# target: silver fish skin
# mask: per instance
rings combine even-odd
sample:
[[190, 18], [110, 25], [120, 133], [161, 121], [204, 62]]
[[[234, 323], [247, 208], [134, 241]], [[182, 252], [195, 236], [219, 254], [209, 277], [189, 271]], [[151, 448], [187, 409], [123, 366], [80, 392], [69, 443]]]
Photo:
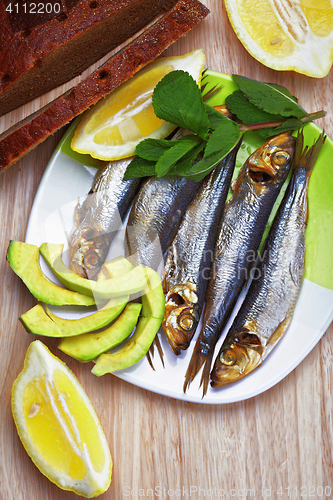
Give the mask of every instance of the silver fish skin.
[[200, 184], [187, 178], [175, 176], [167, 176], [160, 178], [154, 176], [145, 181], [141, 187], [134, 201], [127, 224], [125, 240], [125, 255], [134, 264], [144, 264], [154, 269], [158, 267], [165, 252], [176, 232], [185, 209], [192, 199]]
[[230, 384], [243, 378], [257, 368], [267, 357], [289, 327], [296, 305], [303, 280], [305, 259], [305, 232], [308, 216], [308, 199], [307, 195], [309, 179], [314, 164], [325, 139], [322, 134], [311, 149], [300, 155], [303, 148], [303, 137], [301, 133], [297, 139], [294, 171], [289, 185], [264, 244], [256, 271], [244, 301], [228, 333], [216, 358], [211, 375], [211, 387], [218, 387]]
[[177, 232], [168, 250], [164, 272], [164, 289], [166, 296], [166, 308], [162, 325], [167, 339], [172, 350], [176, 354], [180, 354], [181, 350], [187, 349], [194, 334], [201, 314], [218, 230], [218, 226], [228, 193], [235, 165], [237, 152], [240, 146], [240, 142], [204, 180], [185, 212]]
[[234, 184], [233, 195], [226, 205], [222, 217], [214, 255], [210, 279], [205, 298], [206, 302], [203, 317], [202, 329], [196, 342], [185, 377], [184, 393], [203, 365], [200, 384], [203, 388], [203, 397], [208, 390], [210, 370], [216, 344], [227, 322], [244, 285], [249, 278], [270, 213], [282, 186], [288, 174], [294, 153], [295, 140], [290, 133], [286, 132], [267, 141], [250, 156], [243, 166]]
[[123, 179], [126, 169], [132, 158], [109, 162], [98, 170], [95, 176], [92, 187], [83, 203], [76, 206], [74, 214], [74, 226], [69, 237], [69, 254], [70, 268], [81, 276], [90, 279], [96, 279], [108, 253], [111, 244], [117, 232], [121, 228], [122, 222], [139, 187], [142, 179], [136, 179], [125, 181]]

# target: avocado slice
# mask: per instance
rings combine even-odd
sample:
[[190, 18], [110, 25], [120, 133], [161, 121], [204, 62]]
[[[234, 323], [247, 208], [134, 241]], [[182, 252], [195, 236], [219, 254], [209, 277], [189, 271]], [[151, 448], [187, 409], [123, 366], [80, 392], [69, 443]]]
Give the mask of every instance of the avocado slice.
[[92, 370], [93, 375], [100, 376], [106, 373], [111, 373], [117, 370], [128, 368], [143, 358], [148, 351], [161, 325], [164, 313], [165, 305], [165, 300], [160, 277], [157, 272], [150, 270], [147, 286], [145, 288], [145, 293], [142, 297], [142, 315], [134, 333], [125, 343], [125, 344], [112, 354], [102, 354], [97, 358], [96, 363]]
[[[103, 308], [88, 316], [73, 320], [61, 318], [55, 315], [46, 306], [46, 312], [42, 306], [38, 304], [24, 314], [19, 318], [28, 333], [41, 335], [51, 337], [67, 337], [79, 335], [104, 327], [113, 321], [124, 309], [129, 299], [129, 295], [111, 299]], [[116, 277], [133, 268], [131, 263], [123, 257], [119, 257], [110, 261], [103, 265], [103, 272], [106, 277]]]
[[122, 275], [132, 270], [133, 266], [130, 261], [123, 257], [124, 256], [119, 256], [110, 261], [105, 262], [102, 267], [103, 275], [103, 279], [111, 278]]
[[101, 354], [115, 347], [124, 341], [131, 333], [136, 326], [142, 305], [138, 303], [129, 303], [117, 320], [108, 328], [101, 332], [88, 333], [79, 336], [66, 338], [62, 339], [58, 347], [65, 353], [82, 362], [90, 361], [96, 358]]
[[101, 299], [106, 299], [123, 295], [136, 293], [143, 290], [147, 283], [147, 278], [152, 270], [142, 265], [137, 266], [131, 270], [118, 277], [114, 277], [106, 280], [94, 281], [83, 278], [69, 269], [62, 261], [62, 257], [63, 245], [60, 245], [43, 243], [40, 247], [40, 252], [48, 265], [61, 282], [71, 289]]
[[90, 306], [95, 304], [94, 299], [84, 294], [78, 293], [77, 291], [67, 290], [55, 284], [45, 276], [40, 267], [39, 260], [39, 250], [37, 246], [23, 242], [11, 240], [7, 252], [6, 258], [14, 272], [19, 276], [36, 299], [52, 305], [71, 305]]
[[111, 354], [102, 354], [97, 358], [96, 363], [92, 370], [91, 370], [94, 375], [99, 376], [119, 370], [127, 368], [142, 359], [148, 351], [160, 327], [162, 320], [152, 317], [142, 317], [139, 322], [133, 335], [126, 341], [124, 345], [115, 352]]
[[147, 279], [147, 285], [144, 290], [144, 294], [142, 296], [142, 317], [153, 317], [162, 320], [164, 316], [165, 306], [165, 297], [162, 286], [161, 282], [161, 278], [159, 274], [154, 270], [150, 269], [149, 277]]
[[46, 312], [42, 306], [38, 304], [21, 316], [19, 319], [28, 333], [51, 337], [68, 337], [80, 335], [104, 327], [113, 321], [118, 317], [125, 307], [129, 299], [129, 295], [117, 298], [113, 298], [102, 308], [93, 314], [77, 319], [65, 319], [54, 315], [46, 306]]

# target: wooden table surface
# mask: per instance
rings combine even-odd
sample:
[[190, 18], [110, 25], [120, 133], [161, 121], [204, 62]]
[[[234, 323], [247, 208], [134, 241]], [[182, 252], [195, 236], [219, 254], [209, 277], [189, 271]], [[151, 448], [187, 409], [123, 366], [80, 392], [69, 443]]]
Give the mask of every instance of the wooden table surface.
[[[283, 380], [268, 391], [249, 400], [227, 405], [210, 405], [190, 403], [167, 398], [131, 385], [113, 376], [97, 379], [85, 366], [61, 354], [54, 340], [45, 340], [45, 344], [73, 370], [86, 390], [99, 416], [109, 443], [114, 463], [112, 483], [108, 491], [99, 497], [103, 500], [120, 500], [124, 498], [152, 498], [152, 489], [156, 498], [255, 498], [290, 499], [333, 498], [333, 476], [332, 471], [333, 445], [332, 352], [333, 331], [332, 324], [319, 343], [299, 366]], [[35, 301], [19, 278], [11, 271], [5, 257], [9, 239], [24, 240], [29, 215], [40, 179], [54, 149], [65, 130], [64, 128], [0, 176], [1, 192], [0, 202], [2, 229], [0, 266], [2, 279], [1, 304], [0, 394], [1, 398], [0, 450], [0, 500], [71, 500], [78, 497], [74, 494], [60, 490], [40, 473], [26, 454], [17, 436], [10, 410], [10, 391], [14, 379], [22, 368], [26, 350], [33, 337], [29, 336], [18, 321], [18, 317], [34, 305]], [[236, 38], [230, 26], [222, 0], [202, 0], [211, 10], [210, 16], [199, 26], [167, 50], [167, 54], [179, 55], [200, 47], [205, 49], [208, 67], [226, 73], [236, 73], [266, 81], [283, 84], [296, 96], [307, 112], [325, 108], [329, 113], [318, 124], [333, 138], [332, 101], [333, 73], [322, 79], [313, 79], [291, 72], [276, 72], [265, 67], [251, 57]], [[44, 101], [38, 101], [0, 118], [1, 132]]]

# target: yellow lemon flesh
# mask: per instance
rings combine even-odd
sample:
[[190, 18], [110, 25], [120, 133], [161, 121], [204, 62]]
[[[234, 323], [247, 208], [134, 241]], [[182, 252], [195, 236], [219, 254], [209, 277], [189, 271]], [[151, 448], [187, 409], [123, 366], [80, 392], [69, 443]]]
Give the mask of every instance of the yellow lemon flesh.
[[111, 481], [112, 461], [108, 445], [97, 416], [85, 392], [74, 375], [65, 364], [52, 354], [44, 344], [39, 341], [33, 341], [27, 351], [23, 370], [13, 384], [12, 395], [12, 412], [19, 436], [28, 454], [40, 471], [59, 487], [65, 490], [73, 491], [79, 495], [89, 498], [102, 494], [109, 486]]
[[225, 0], [225, 4], [230, 21], [237, 36], [251, 55], [266, 66], [278, 70], [291, 70], [314, 77], [323, 77], [327, 75], [333, 62], [333, 11], [331, 0]]
[[175, 126], [156, 117], [152, 104], [152, 94], [157, 83], [167, 74], [175, 70], [181, 70], [186, 71], [200, 84], [202, 72], [205, 64], [205, 54], [200, 48], [183, 56], [175, 57], [161, 58], [151, 63], [141, 70], [134, 76], [125, 82], [87, 111], [83, 116], [75, 132], [71, 145], [72, 149], [78, 153], [89, 154], [95, 158], [108, 161], [122, 159], [133, 155], [137, 144], [145, 138], [164, 138], [174, 130]]

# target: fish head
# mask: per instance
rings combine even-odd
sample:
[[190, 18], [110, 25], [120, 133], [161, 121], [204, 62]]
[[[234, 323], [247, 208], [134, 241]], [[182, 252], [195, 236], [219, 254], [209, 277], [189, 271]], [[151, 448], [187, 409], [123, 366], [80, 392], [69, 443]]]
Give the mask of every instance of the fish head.
[[269, 184], [273, 181], [279, 181], [287, 176], [290, 166], [294, 156], [296, 139], [291, 134], [291, 132], [284, 132], [268, 140], [249, 157], [246, 163], [246, 169], [252, 181], [261, 185]]
[[211, 387], [218, 387], [228, 385], [239, 380], [256, 369], [260, 364], [262, 359], [263, 347], [257, 335], [246, 329], [238, 331], [230, 344], [223, 345], [216, 359], [211, 375]]
[[181, 350], [186, 350], [188, 347], [197, 327], [200, 318], [198, 302], [198, 298], [195, 285], [192, 283], [186, 283], [173, 286], [166, 296], [165, 311], [162, 326], [171, 348], [176, 355], [179, 355]]
[[70, 257], [72, 270], [81, 276], [92, 280], [96, 279], [104, 262], [109, 249], [108, 239], [105, 233], [95, 228], [88, 228], [80, 232], [79, 238], [76, 238], [70, 248]]

